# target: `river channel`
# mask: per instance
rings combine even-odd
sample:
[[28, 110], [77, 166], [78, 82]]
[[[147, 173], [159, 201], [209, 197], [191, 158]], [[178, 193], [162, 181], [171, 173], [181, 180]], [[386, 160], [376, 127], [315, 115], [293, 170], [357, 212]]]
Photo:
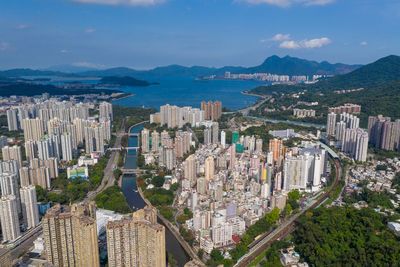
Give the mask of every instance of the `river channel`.
[[[135, 210], [143, 208], [146, 204], [137, 191], [136, 179], [136, 175], [124, 175], [122, 182], [122, 191], [125, 196], [127, 201], [131, 208]], [[178, 263], [178, 266], [181, 267], [190, 260], [189, 256], [186, 253], [177, 240], [167, 227], [165, 227], [166, 248], [167, 252], [172, 254], [175, 259]], [[131, 150], [127, 152], [127, 155], [125, 164], [125, 168], [130, 169], [135, 169], [137, 166], [137, 154], [135, 150]], [[129, 147], [136, 147], [138, 144], [138, 138], [135, 136], [131, 136], [129, 139]], [[139, 125], [131, 129], [131, 133], [138, 133], [143, 129], [143, 125]], [[162, 223], [159, 221], [161, 225]]]

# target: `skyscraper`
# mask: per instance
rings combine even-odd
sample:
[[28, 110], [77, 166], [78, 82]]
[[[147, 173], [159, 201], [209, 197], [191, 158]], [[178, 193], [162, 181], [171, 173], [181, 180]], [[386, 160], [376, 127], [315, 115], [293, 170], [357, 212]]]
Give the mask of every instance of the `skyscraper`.
[[8, 110], [7, 111], [7, 117], [8, 127], [9, 131], [16, 131], [20, 128], [18, 126], [17, 109], [10, 109]]
[[201, 110], [204, 111], [204, 116], [205, 120], [211, 120], [215, 121], [219, 119], [221, 117], [222, 113], [222, 103], [219, 101], [215, 101], [214, 103], [211, 101], [207, 102], [203, 101], [201, 103]]
[[149, 266], [156, 267], [166, 267], [165, 236], [165, 230], [164, 226], [157, 224], [156, 217], [156, 211], [154, 208], [146, 207], [145, 208], [134, 213], [132, 218], [127, 218], [120, 220], [108, 222], [106, 231], [107, 237], [108, 263], [110, 267], [120, 266], [131, 267], [136, 266], [145, 267]]
[[256, 142], [256, 153], [262, 153], [263, 141], [262, 139], [257, 139]]
[[145, 128], [141, 131], [141, 136], [142, 152], [144, 153], [148, 153], [150, 151], [149, 136], [149, 130]]
[[37, 118], [33, 119], [25, 118], [23, 121], [24, 132], [24, 136], [25, 140], [32, 140], [39, 141], [40, 139], [44, 134], [44, 127], [43, 122], [41, 119]]
[[212, 132], [210, 128], [205, 128], [204, 131], [204, 143], [205, 145], [209, 145], [212, 144]]
[[61, 135], [61, 138], [62, 156], [63, 161], [70, 161], [73, 159], [72, 152], [72, 147], [71, 136], [69, 133], [65, 132]]
[[113, 115], [112, 104], [107, 102], [101, 102], [99, 106], [99, 116], [100, 118], [112, 120], [113, 119]]
[[21, 202], [22, 210], [24, 221], [25, 224], [28, 229], [31, 228], [36, 227], [39, 223], [39, 213], [38, 209], [36, 191], [35, 186], [31, 185], [26, 187], [22, 187], [20, 190]]
[[326, 131], [328, 136], [334, 136], [335, 134], [336, 116], [336, 114], [332, 112], [328, 114], [327, 118], [327, 122]]
[[341, 150], [346, 153], [347, 153], [356, 160], [358, 161], [362, 161], [362, 162], [366, 161], [367, 156], [368, 144], [368, 133], [363, 130], [363, 129], [358, 128], [354, 128], [352, 129], [346, 129], [345, 132], [342, 143], [342, 147]]
[[194, 155], [190, 155], [185, 161], [185, 165], [184, 170], [185, 179], [189, 179], [193, 184], [196, 178], [196, 170], [195, 157]]
[[93, 266], [95, 267], [100, 266], [99, 261], [99, 256], [97, 232], [95, 214], [92, 204], [88, 206], [82, 206], [79, 204], [75, 204], [71, 207], [62, 207], [58, 204], [47, 211], [42, 220], [43, 230], [43, 235], [45, 242], [45, 247], [48, 261], [56, 266], [65, 267]]
[[212, 143], [214, 144], [218, 144], [219, 132], [219, 126], [218, 122], [213, 122], [212, 127]]
[[230, 163], [229, 167], [231, 170], [234, 169], [236, 162], [236, 145], [233, 143], [230, 148]]
[[152, 149], [152, 152], [157, 153], [159, 150], [160, 136], [158, 132], [157, 131], [153, 131], [152, 134], [152, 141], [151, 145]]
[[269, 152], [270, 150], [273, 154], [273, 161], [275, 162], [283, 157], [283, 149], [284, 149], [283, 145], [283, 141], [275, 138], [276, 139], [271, 139], [269, 142]]
[[215, 170], [214, 162], [214, 158], [211, 156], [210, 156], [206, 158], [205, 163], [205, 177], [207, 181], [214, 179], [214, 168]]
[[25, 141], [25, 148], [26, 158], [29, 163], [33, 158], [35, 158], [37, 155], [37, 150], [38, 152], [37, 146], [35, 141], [29, 140], [27, 141]]
[[16, 172], [14, 173], [0, 173], [0, 179], [1, 193], [3, 196], [10, 195], [14, 195], [18, 204], [17, 207], [17, 211], [20, 212], [21, 210], [19, 203], [20, 201], [20, 195], [18, 189], [18, 173]]
[[226, 135], [225, 131], [221, 131], [221, 145], [224, 149], [226, 145]]
[[3, 237], [3, 241], [12, 241], [16, 239], [20, 236], [20, 232], [17, 207], [19, 204], [16, 197], [13, 195], [3, 195], [0, 200], [0, 214], [1, 228]]
[[22, 158], [21, 147], [16, 145], [15, 145], [11, 147], [9, 146], [5, 146], [2, 148], [2, 152], [3, 160], [16, 160], [20, 169], [22, 166]]

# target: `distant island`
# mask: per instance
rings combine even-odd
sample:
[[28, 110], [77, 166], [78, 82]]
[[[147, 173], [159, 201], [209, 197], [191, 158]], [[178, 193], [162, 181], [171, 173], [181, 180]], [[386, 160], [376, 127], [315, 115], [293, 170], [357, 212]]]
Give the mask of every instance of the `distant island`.
[[147, 81], [143, 80], [141, 80], [128, 76], [105, 76], [107, 77], [103, 77], [99, 82], [99, 84], [105, 85], [122, 86], [148, 86], [154, 84], [159, 84], [157, 83], [151, 83]]

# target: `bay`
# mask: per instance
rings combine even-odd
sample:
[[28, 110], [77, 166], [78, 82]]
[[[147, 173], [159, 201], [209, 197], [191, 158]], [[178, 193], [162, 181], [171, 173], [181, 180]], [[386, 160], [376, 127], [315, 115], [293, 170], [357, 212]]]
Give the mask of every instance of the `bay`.
[[134, 94], [134, 96], [126, 98], [113, 102], [113, 104], [134, 107], [150, 107], [158, 109], [162, 105], [167, 104], [176, 105], [181, 107], [185, 106], [200, 107], [202, 101], [217, 100], [221, 101], [223, 106], [233, 110], [237, 110], [253, 104], [258, 97], [241, 94], [242, 91], [252, 89], [266, 83], [254, 81], [240, 80], [221, 80], [199, 81], [192, 77], [180, 77], [170, 76], [166, 77], [162, 77], [136, 77], [151, 82], [158, 82], [159, 84], [152, 85], [144, 87], [118, 87], [119, 90], [129, 93]]

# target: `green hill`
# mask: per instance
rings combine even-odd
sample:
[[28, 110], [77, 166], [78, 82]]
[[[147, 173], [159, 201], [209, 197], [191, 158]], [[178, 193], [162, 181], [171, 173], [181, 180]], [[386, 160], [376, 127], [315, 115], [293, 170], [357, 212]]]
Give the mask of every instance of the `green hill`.
[[274, 92], [289, 93], [305, 90], [312, 92], [320, 92], [325, 93], [330, 91], [347, 89], [368, 88], [372, 88], [384, 85], [384, 84], [396, 81], [400, 81], [400, 56], [391, 55], [380, 59], [375, 62], [368, 64], [347, 74], [335, 76], [319, 82], [315, 84], [305, 85], [304, 84], [298, 85], [282, 85], [262, 86], [251, 90], [252, 93], [263, 94], [270, 94]]

